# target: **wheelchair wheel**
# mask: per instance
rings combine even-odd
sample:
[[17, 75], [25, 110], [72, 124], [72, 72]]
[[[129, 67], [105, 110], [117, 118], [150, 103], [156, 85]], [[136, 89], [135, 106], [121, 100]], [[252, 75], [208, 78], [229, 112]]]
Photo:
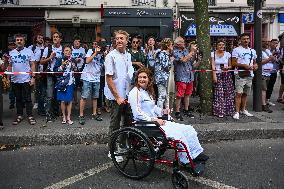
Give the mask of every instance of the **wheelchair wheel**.
[[148, 137], [144, 133], [138, 129], [129, 127], [128, 127], [117, 130], [111, 136], [109, 144], [110, 152], [112, 160], [116, 168], [125, 176], [132, 179], [140, 179], [148, 176], [154, 167], [155, 159], [155, 153], [154, 148]]
[[172, 182], [175, 189], [188, 189], [188, 180], [186, 175], [180, 171], [174, 171], [172, 174]]

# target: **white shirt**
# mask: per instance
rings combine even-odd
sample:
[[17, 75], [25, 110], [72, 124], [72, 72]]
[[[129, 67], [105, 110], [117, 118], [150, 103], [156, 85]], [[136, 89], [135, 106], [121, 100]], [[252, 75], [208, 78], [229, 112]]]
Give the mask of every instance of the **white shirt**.
[[[41, 55], [44, 54], [40, 52], [43, 50], [44, 52], [45, 47], [43, 46], [36, 46], [35, 50], [33, 51], [34, 55], [34, 57], [35, 61], [39, 62], [41, 58]], [[38, 65], [38, 70], [39, 72], [43, 72], [44, 71], [43, 69], [43, 65], [39, 64]], [[31, 50], [32, 50], [33, 46], [34, 45], [32, 45], [27, 48]]]
[[[56, 54], [56, 56], [51, 60], [50, 67], [51, 71], [53, 71], [53, 68], [55, 64], [56, 60], [56, 59], [61, 58], [62, 58], [62, 49], [63, 51], [61, 44], [59, 48], [57, 48], [52, 45], [52, 52], [55, 52]], [[48, 48], [47, 46], [44, 50], [43, 55], [42, 57], [44, 58], [48, 58]]]
[[[265, 76], [269, 77], [271, 74], [271, 72], [273, 68], [273, 63], [271, 62], [269, 62], [265, 64], [262, 64], [262, 75]], [[269, 58], [269, 56], [273, 55], [272, 54], [270, 50], [268, 49], [264, 50], [266, 51], [262, 51], [262, 60], [265, 60]]]
[[[17, 49], [12, 50], [9, 54], [11, 58], [10, 61], [11, 66], [12, 64], [12, 72], [31, 72], [31, 61], [34, 61], [34, 56], [33, 51], [25, 47], [20, 51], [15, 50]], [[16, 74], [11, 77], [11, 81], [14, 83], [22, 83], [29, 82], [31, 79], [31, 75], [29, 74]]]
[[[89, 63], [88, 64], [86, 63], [81, 76], [81, 79], [85, 81], [94, 82], [100, 82], [101, 71], [103, 64], [103, 62], [101, 60], [101, 54], [97, 54], [99, 55], [95, 56], [93, 60]], [[86, 57], [91, 57], [91, 56], [93, 53], [93, 49], [89, 49], [86, 55]]]
[[[254, 61], [257, 57], [256, 52], [255, 50], [248, 47], [249, 48], [245, 48], [241, 46], [240, 46], [233, 49], [232, 56], [233, 57], [237, 59], [237, 63], [242, 64], [253, 65], [253, 59]], [[253, 71], [251, 71], [251, 75], [252, 77], [254, 76]]]
[[80, 68], [78, 69], [82, 68], [84, 61], [85, 55], [86, 57], [85, 49], [82, 47], [81, 47], [77, 49], [76, 50], [73, 46], [72, 48], [72, 58], [77, 58], [79, 57], [81, 59], [79, 63], [77, 63], [77, 68]]
[[230, 53], [225, 51], [223, 56], [221, 57], [217, 56], [216, 52], [211, 52], [211, 56], [213, 60], [214, 58], [216, 70], [218, 70], [217, 73], [221, 73], [221, 69], [220, 65], [222, 64], [225, 66], [223, 67], [228, 67], [229, 63], [229, 59], [231, 58], [231, 54]]
[[155, 100], [149, 96], [148, 92], [141, 88], [134, 87], [129, 93], [128, 98], [128, 103], [129, 101], [131, 107], [134, 120], [139, 121], [151, 121], [152, 118], [162, 117], [162, 109], [155, 105]]
[[[125, 98], [128, 94], [130, 87], [131, 80], [133, 76], [134, 70], [133, 65], [132, 67], [131, 57], [130, 53], [126, 52], [125, 53], [121, 53], [115, 49], [114, 49], [106, 56], [105, 61], [105, 75], [109, 75], [112, 76], [114, 84], [118, 92], [118, 94], [121, 98]], [[111, 100], [115, 100], [115, 99], [109, 88], [107, 84], [106, 84], [104, 89], [104, 93], [107, 99]]]

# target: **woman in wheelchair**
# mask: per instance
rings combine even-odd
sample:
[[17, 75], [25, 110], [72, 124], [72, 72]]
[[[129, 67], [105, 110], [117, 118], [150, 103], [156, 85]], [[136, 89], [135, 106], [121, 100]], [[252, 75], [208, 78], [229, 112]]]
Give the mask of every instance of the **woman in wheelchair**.
[[[154, 95], [153, 80], [151, 72], [146, 68], [142, 68], [137, 71], [135, 82], [135, 86], [130, 92], [128, 98], [132, 111], [134, 120], [137, 121], [154, 121], [158, 123], [160, 127], [164, 132], [167, 138], [172, 138], [176, 140], [182, 141], [185, 145], [192, 159], [196, 163], [203, 163], [210, 158], [203, 153], [204, 151], [199, 142], [195, 129], [191, 126], [163, 120], [158, 117], [163, 117], [163, 114], [168, 114], [170, 113], [169, 109], [162, 109], [155, 105]], [[186, 152], [179, 152], [178, 156], [181, 163], [186, 166], [190, 163], [188, 158]], [[183, 148], [183, 146], [178, 144], [178, 148]]]

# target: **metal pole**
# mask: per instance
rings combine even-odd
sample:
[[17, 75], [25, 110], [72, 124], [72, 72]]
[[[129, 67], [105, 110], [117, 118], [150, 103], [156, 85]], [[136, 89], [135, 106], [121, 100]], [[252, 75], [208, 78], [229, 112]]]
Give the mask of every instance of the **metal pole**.
[[262, 33], [262, 14], [261, 10], [262, 4], [262, 0], [254, 0], [254, 47], [256, 51], [257, 57], [256, 61], [258, 65], [258, 69], [254, 72], [254, 76], [253, 95], [253, 110], [257, 112], [263, 111], [262, 110], [262, 90], [261, 86], [262, 80], [262, 63], [261, 65], [262, 57], [262, 37], [261, 39]]

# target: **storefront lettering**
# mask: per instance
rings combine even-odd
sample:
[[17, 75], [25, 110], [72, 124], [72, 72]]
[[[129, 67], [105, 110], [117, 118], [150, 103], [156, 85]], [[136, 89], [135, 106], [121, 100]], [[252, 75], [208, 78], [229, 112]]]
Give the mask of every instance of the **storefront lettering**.
[[109, 11], [109, 13], [108, 11], [109, 15], [132, 15], [130, 13], [123, 11]]
[[137, 13], [138, 16], [149, 15], [149, 13], [148, 12], [144, 10], [139, 10], [138, 8]]
[[[238, 23], [239, 21], [239, 17], [235, 16], [231, 18], [229, 17], [230, 18], [226, 18], [226, 20], [222, 20], [222, 18], [212, 16], [210, 17], [209, 18], [209, 22], [213, 23], [215, 22], [219, 23], [217, 24], [223, 23], [227, 21]], [[184, 20], [189, 21], [193, 21], [196, 20], [192, 17], [188, 18], [188, 17], [182, 14], [181, 16]]]

